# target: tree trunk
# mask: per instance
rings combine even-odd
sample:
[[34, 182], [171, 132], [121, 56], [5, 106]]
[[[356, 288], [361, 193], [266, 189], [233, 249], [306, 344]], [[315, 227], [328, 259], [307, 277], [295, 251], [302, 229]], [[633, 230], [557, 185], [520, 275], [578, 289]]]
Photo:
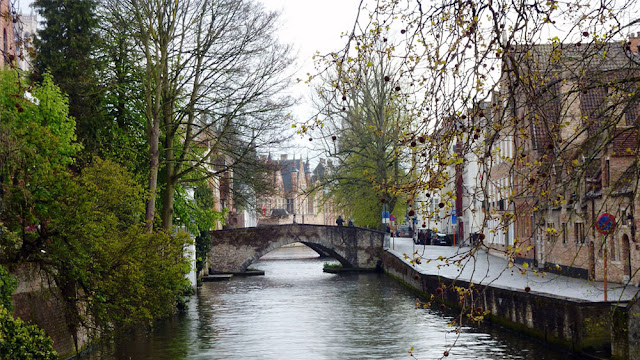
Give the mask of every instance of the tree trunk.
[[172, 224], [172, 220], [174, 199], [174, 195], [178, 180], [176, 174], [177, 168], [175, 162], [175, 153], [173, 148], [173, 144], [175, 137], [173, 131], [168, 131], [165, 136], [165, 169], [164, 167], [165, 175], [165, 186], [162, 198], [162, 209], [161, 214], [162, 228], [166, 231], [171, 230]]
[[155, 204], [157, 193], [158, 174], [159, 164], [159, 122], [155, 120], [153, 127], [149, 132], [148, 138], [149, 144], [149, 173], [148, 178], [149, 194], [149, 198], [147, 201], [145, 217], [146, 225], [146, 229], [150, 234], [153, 230], [153, 223], [155, 215]]
[[162, 210], [161, 214], [162, 226], [165, 231], [169, 231], [172, 226], [173, 207], [174, 201], [174, 195], [177, 183], [176, 181], [168, 177], [166, 182], [165, 187], [162, 198]]

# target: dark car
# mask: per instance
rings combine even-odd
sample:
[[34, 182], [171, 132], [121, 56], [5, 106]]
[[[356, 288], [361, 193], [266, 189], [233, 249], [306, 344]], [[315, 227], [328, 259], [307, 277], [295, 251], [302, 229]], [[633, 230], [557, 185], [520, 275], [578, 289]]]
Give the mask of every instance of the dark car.
[[451, 246], [453, 243], [452, 239], [452, 235], [437, 233], [435, 237], [434, 237], [432, 241], [433, 245], [447, 246]]
[[402, 225], [398, 227], [396, 234], [396, 236], [401, 237], [413, 237], [413, 230], [410, 226], [406, 225]]

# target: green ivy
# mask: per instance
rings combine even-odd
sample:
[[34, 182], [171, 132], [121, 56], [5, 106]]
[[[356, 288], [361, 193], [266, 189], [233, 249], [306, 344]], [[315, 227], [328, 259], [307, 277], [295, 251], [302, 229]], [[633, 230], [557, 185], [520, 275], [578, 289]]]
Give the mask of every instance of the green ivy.
[[10, 311], [3, 306], [0, 306], [0, 359], [7, 360], [57, 360], [58, 356], [53, 347], [53, 341], [41, 330], [35, 326], [26, 324], [20, 319], [14, 319]]
[[9, 311], [12, 311], [12, 295], [15, 290], [17, 286], [17, 280], [13, 277], [10, 274], [6, 268], [0, 265], [0, 306], [3, 307]]
[[11, 276], [5, 267], [0, 266], [0, 359], [7, 360], [38, 360], [57, 359], [57, 355], [53, 348], [53, 343], [51, 339], [45, 335], [43, 331], [32, 325], [26, 325], [22, 320], [13, 318], [11, 296], [17, 285], [17, 280]]

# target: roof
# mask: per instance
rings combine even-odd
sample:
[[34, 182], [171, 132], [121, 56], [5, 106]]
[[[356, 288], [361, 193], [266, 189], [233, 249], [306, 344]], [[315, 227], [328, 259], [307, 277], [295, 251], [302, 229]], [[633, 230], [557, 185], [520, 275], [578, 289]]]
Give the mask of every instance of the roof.
[[285, 217], [289, 215], [289, 214], [285, 209], [279, 208], [274, 208], [276, 209], [272, 209], [271, 217]]
[[638, 146], [639, 142], [638, 135], [638, 129], [630, 128], [619, 128], [615, 129], [612, 142], [612, 151], [614, 156], [633, 156], [637, 155]]
[[323, 180], [325, 176], [326, 170], [326, 168], [322, 162], [320, 162], [315, 168], [313, 171], [313, 180], [315, 181], [319, 180]]

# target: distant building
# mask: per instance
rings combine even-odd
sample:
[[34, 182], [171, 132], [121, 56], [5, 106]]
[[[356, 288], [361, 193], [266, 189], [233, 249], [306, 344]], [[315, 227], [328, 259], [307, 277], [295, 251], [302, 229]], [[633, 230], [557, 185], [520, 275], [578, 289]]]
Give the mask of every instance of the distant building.
[[273, 160], [270, 156], [264, 160], [273, 165], [274, 170], [271, 179], [274, 190], [273, 195], [257, 199], [258, 225], [279, 224], [285, 224], [294, 222], [302, 224], [311, 224], [334, 225], [337, 215], [334, 210], [333, 202], [327, 198], [321, 183], [331, 167], [331, 163], [322, 159], [315, 168], [311, 171], [309, 161], [300, 159], [288, 159], [288, 155], [282, 154], [279, 160]]
[[38, 22], [37, 21], [37, 16], [31, 11], [30, 15], [18, 15], [19, 21], [16, 22], [14, 28], [17, 59], [17, 64], [20, 69], [24, 71], [31, 70], [33, 66], [32, 62], [33, 60], [30, 54], [33, 50], [33, 39], [36, 34]]

